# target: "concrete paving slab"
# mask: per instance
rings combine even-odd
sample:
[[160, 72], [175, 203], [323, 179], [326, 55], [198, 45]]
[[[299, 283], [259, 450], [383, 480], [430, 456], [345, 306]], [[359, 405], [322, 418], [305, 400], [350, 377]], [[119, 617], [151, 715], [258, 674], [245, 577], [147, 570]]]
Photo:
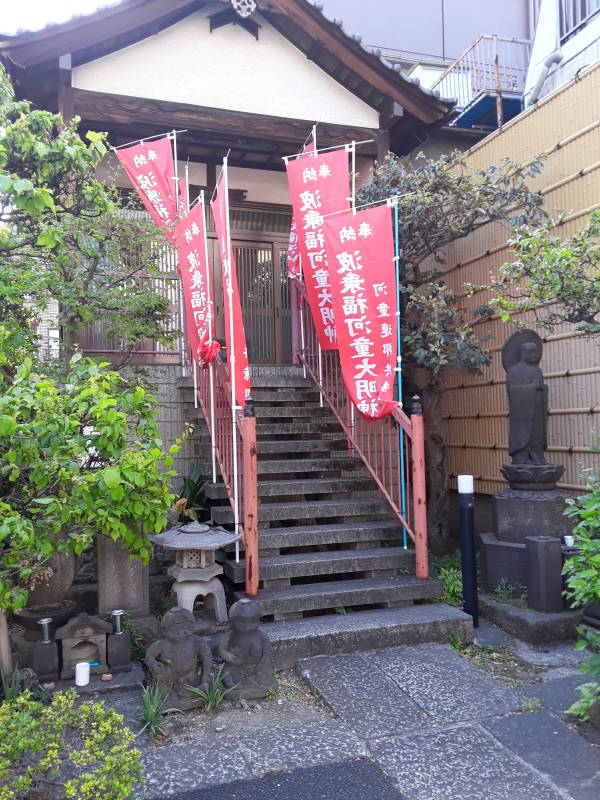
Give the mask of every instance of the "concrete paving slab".
[[477, 720], [521, 709], [521, 700], [515, 692], [504, 687], [482, 670], [466, 661], [448, 646], [437, 644], [426, 644], [413, 647], [391, 649], [378, 653], [369, 654], [369, 659], [397, 684], [399, 688], [438, 723], [447, 724]]
[[360, 759], [331, 765], [319, 766], [276, 775], [271, 775], [258, 779], [240, 781], [204, 790], [200, 790], [174, 795], [164, 800], [255, 800], [336, 800], [405, 800], [405, 796], [400, 793], [389, 777], [385, 775], [379, 766], [368, 760]]
[[560, 788], [565, 790], [578, 800], [597, 800], [600, 796], [600, 750], [587, 743], [582, 737], [567, 728], [559, 719], [545, 711], [513, 715], [497, 719], [486, 720], [482, 725], [503, 744], [548, 778]]
[[315, 688], [335, 713], [362, 738], [371, 738], [394, 734], [410, 729], [431, 727], [431, 718], [424, 712], [392, 681], [363, 656], [358, 655], [326, 656], [303, 660], [297, 663], [297, 670], [310, 685]]
[[587, 682], [591, 682], [591, 678], [581, 673], [579, 673], [544, 683], [532, 683], [519, 688], [519, 692], [529, 697], [538, 697], [543, 707], [559, 715], [563, 714], [579, 697], [576, 691], [576, 687]]
[[364, 757], [368, 754], [364, 742], [339, 721], [328, 721], [324, 723], [307, 725], [297, 724], [275, 727], [269, 730], [262, 730], [239, 738], [239, 744], [255, 777], [260, 777], [266, 774], [289, 771], [306, 766], [338, 762], [342, 760]]
[[229, 783], [235, 780], [252, 777], [251, 770], [240, 748], [231, 745], [225, 750], [220, 747], [198, 747], [197, 742], [178, 742], [177, 744], [145, 748], [142, 753], [142, 757], [146, 782], [144, 800], [161, 800], [180, 793], [206, 787]]
[[393, 737], [370, 743], [369, 749], [383, 769], [396, 783], [409, 800], [566, 800], [565, 794], [559, 791], [479, 726], [464, 726], [446, 730], [413, 734], [409, 737]]

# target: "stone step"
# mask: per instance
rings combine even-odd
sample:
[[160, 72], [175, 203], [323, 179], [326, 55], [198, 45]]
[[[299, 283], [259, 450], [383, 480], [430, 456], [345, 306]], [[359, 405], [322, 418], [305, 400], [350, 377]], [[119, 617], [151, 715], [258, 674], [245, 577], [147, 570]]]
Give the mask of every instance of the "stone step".
[[[260, 503], [258, 511], [259, 522], [300, 519], [325, 519], [332, 517], [365, 516], [376, 514], [389, 514], [389, 506], [385, 500], [377, 498], [363, 498], [356, 500], [335, 500], [307, 501], [291, 503]], [[212, 520], [218, 524], [229, 524], [234, 521], [232, 509], [228, 504], [221, 506], [214, 506], [211, 510]]]
[[294, 377], [303, 375], [303, 370], [302, 366], [287, 364], [271, 364], [249, 364], [249, 373], [251, 378], [269, 376], [290, 376]]
[[310, 472], [351, 471], [362, 468], [362, 461], [357, 458], [317, 458], [274, 460], [258, 460], [258, 474], [263, 475]]
[[320, 525], [314, 525], [290, 527], [267, 528], [259, 531], [259, 548], [266, 550], [345, 544], [350, 544], [362, 542], [378, 542], [402, 539], [403, 529], [396, 520], [383, 521], [358, 521]]
[[[441, 603], [430, 603], [398, 608], [361, 611], [343, 615], [331, 614], [281, 622], [264, 623], [261, 628], [273, 645], [275, 669], [291, 668], [298, 659], [313, 656], [364, 651], [431, 642], [447, 643], [449, 631], [453, 632], [465, 643], [473, 640], [472, 618], [459, 610]], [[369, 681], [368, 672], [364, 680]]]
[[317, 405], [295, 406], [257, 406], [255, 410], [257, 419], [268, 418], [274, 419], [306, 417], [313, 418], [322, 418], [327, 417], [334, 421], [334, 418], [329, 408], [322, 408]]
[[307, 388], [314, 389], [314, 384], [309, 377], [304, 378], [301, 372], [293, 375], [260, 375], [251, 377], [251, 396], [254, 389], [274, 389], [278, 388], [291, 389], [295, 387], [302, 388]]
[[[258, 482], [258, 494], [259, 498], [289, 495], [293, 496], [375, 490], [375, 484], [370, 476], [358, 477], [341, 477], [309, 478], [294, 480], [280, 479]], [[211, 484], [205, 486], [205, 494], [211, 499], [225, 499], [227, 495], [224, 484]]]
[[[339, 550], [320, 552], [297, 553], [275, 556], [260, 557], [260, 578], [266, 580], [281, 578], [294, 578], [323, 575], [330, 575], [377, 570], [412, 569], [414, 565], [414, 551], [398, 547], [386, 547], [369, 550]], [[237, 563], [233, 560], [225, 561], [224, 572], [234, 583], [240, 583], [244, 580], [245, 572], [244, 559]]]
[[276, 403], [306, 403], [310, 402], [319, 404], [319, 392], [308, 387], [297, 387], [294, 389], [252, 388], [252, 397], [256, 404], [262, 404], [271, 402]]
[[301, 422], [283, 423], [279, 422], [271, 423], [257, 421], [256, 430], [257, 439], [279, 435], [293, 435], [316, 434], [335, 432], [340, 430], [339, 424], [335, 419], [331, 418], [331, 420], [326, 419], [307, 422]]
[[262, 440], [257, 445], [257, 454], [259, 461], [262, 454], [279, 454], [306, 453], [310, 454], [315, 453], [327, 453], [333, 450], [340, 450], [348, 447], [347, 439], [343, 438], [336, 438], [334, 439], [285, 440]]
[[[416, 600], [438, 600], [444, 591], [441, 581], [434, 579], [421, 580], [415, 577], [402, 575], [398, 577], [343, 580], [260, 589], [258, 599], [263, 615], [267, 615], [371, 605], [392, 602], [412, 602]], [[244, 592], [236, 592], [236, 599], [246, 596]]]

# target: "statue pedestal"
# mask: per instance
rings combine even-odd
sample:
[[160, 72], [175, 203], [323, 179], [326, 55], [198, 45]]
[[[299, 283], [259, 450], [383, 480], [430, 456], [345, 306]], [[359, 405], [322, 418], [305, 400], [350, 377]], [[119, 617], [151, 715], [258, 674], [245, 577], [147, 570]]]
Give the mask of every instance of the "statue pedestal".
[[495, 493], [493, 500], [495, 531], [480, 535], [480, 559], [482, 583], [485, 591], [493, 592], [501, 580], [528, 587], [529, 606], [542, 611], [554, 612], [563, 611], [561, 565], [561, 538], [572, 533], [573, 521], [564, 515], [565, 501], [569, 494], [556, 489], [541, 491], [529, 491], [507, 488]]
[[132, 558], [128, 552], [105, 536], [98, 536], [97, 540], [98, 556], [98, 615], [105, 615], [115, 609], [123, 609], [130, 618], [145, 617], [149, 616], [149, 568], [143, 564], [141, 560]]
[[572, 534], [573, 524], [571, 519], [564, 516], [565, 500], [571, 495], [560, 490], [540, 491], [524, 491], [507, 488], [496, 493], [493, 498], [493, 506], [495, 522], [495, 536], [500, 541], [524, 544], [526, 537], [543, 535], [558, 538]]

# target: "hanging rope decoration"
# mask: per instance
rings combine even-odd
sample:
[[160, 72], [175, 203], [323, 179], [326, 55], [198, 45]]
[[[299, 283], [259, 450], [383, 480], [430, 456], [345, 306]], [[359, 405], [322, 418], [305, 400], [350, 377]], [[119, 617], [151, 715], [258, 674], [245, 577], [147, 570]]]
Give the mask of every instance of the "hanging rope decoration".
[[235, 10], [241, 17], [245, 18], [250, 16], [256, 9], [257, 5], [255, 0], [231, 0], [232, 5]]

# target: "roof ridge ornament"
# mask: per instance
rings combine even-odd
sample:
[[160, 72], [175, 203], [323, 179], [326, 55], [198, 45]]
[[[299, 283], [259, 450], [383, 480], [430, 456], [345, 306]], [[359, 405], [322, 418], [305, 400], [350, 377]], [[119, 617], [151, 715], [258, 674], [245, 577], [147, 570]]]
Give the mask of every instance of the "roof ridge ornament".
[[236, 12], [243, 18], [249, 17], [257, 8], [257, 4], [255, 0], [231, 0], [231, 3]]

